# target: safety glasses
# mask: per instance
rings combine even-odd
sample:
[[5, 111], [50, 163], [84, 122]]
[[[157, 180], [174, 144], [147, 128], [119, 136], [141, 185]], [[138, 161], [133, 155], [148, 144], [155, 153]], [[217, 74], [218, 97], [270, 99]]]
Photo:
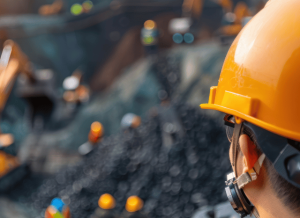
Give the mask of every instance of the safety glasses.
[[[236, 126], [235, 120], [233, 115], [226, 114], [224, 118], [224, 124], [226, 127], [226, 134], [229, 141], [230, 142], [232, 142], [233, 135], [235, 124]], [[250, 139], [254, 142], [256, 142], [256, 140], [254, 132], [249, 128], [245, 125], [242, 125], [240, 134], [245, 134], [249, 136]]]
[[226, 134], [228, 139], [230, 143], [232, 142], [233, 134], [234, 127], [235, 125], [234, 116], [227, 114], [226, 114], [224, 118], [224, 124], [226, 127]]
[[239, 136], [245, 133], [266, 156], [272, 163], [276, 171], [287, 181], [292, 184], [296, 187], [300, 188], [299, 171], [295, 170], [294, 171], [291, 169], [299, 169], [298, 165], [298, 161], [294, 160], [295, 158], [300, 156], [300, 142], [289, 139], [266, 130], [249, 122], [245, 121], [240, 124], [235, 123], [234, 116], [230, 115], [225, 115], [224, 119], [224, 123], [226, 126], [226, 130], [227, 136], [229, 140], [232, 144], [232, 166], [236, 168], [236, 161], [239, 147], [238, 142]]

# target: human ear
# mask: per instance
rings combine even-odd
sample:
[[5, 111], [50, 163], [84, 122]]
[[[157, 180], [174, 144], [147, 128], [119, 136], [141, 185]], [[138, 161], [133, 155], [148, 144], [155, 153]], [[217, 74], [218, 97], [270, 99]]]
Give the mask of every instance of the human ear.
[[254, 143], [249, 137], [248, 135], [244, 134], [242, 134], [239, 139], [240, 148], [243, 155], [243, 173], [249, 172], [248, 171], [252, 168], [253, 168], [258, 159], [258, 155], [256, 147]]

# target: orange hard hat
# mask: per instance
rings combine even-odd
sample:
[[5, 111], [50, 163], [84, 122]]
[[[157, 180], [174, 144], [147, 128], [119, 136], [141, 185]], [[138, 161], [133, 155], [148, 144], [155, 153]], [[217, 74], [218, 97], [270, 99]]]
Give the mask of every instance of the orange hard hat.
[[300, 52], [300, 15], [299, 11], [300, 5], [300, 0], [294, 0], [286, 1], [278, 0], [272, 0], [255, 16], [249, 22], [242, 30], [237, 37], [230, 48], [224, 63], [219, 80], [218, 86], [211, 87], [208, 104], [200, 104], [201, 108], [217, 110], [234, 116], [239, 123], [244, 120], [281, 136], [295, 140], [300, 141]]

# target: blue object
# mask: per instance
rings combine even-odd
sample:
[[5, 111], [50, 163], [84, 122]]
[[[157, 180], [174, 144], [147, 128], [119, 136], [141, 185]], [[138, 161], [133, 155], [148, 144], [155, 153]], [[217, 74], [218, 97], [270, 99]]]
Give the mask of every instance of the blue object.
[[192, 33], [187, 33], [185, 34], [184, 35], [184, 39], [185, 43], [188, 43], [189, 44], [194, 42], [194, 37]]
[[62, 213], [63, 208], [65, 204], [64, 203], [60, 198], [55, 198], [51, 201], [51, 205], [57, 209], [58, 211]]
[[249, 17], [244, 17], [242, 20], [242, 25], [243, 27], [253, 18], [251, 16], [247, 16]]
[[182, 34], [178, 33], [175, 33], [173, 36], [173, 41], [178, 44], [182, 43], [183, 42], [183, 38]]

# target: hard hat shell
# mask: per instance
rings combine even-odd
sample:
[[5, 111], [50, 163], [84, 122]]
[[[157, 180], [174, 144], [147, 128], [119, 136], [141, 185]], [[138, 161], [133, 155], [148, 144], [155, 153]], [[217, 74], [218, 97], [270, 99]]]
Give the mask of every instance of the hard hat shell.
[[293, 140], [300, 141], [300, 34], [300, 0], [271, 0], [267, 4], [245, 27], [239, 34], [230, 48], [224, 63], [219, 80], [218, 86], [211, 87], [209, 99], [209, 103], [199, 105], [204, 109], [212, 109], [233, 115], [241, 120], [245, 120], [269, 131]]

